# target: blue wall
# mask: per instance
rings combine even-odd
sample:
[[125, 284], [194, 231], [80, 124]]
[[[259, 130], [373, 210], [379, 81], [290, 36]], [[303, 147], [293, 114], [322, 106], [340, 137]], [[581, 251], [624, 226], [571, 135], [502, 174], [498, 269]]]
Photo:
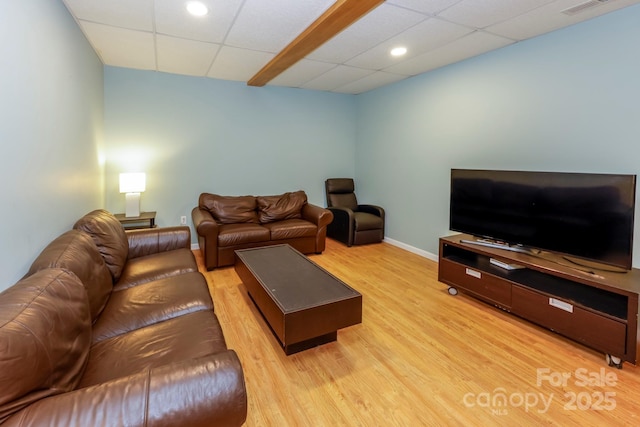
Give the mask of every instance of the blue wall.
[[[432, 254], [437, 254], [438, 237], [448, 234], [449, 173], [451, 168], [484, 168], [640, 174], [640, 53], [640, 6], [634, 6], [577, 25], [513, 45], [358, 96], [358, 136], [356, 150], [356, 174], [361, 199], [387, 207], [387, 237]], [[640, 259], [640, 246], [636, 244], [634, 266]]]
[[103, 68], [102, 64], [61, 2], [48, 0], [0, 1], [0, 47], [3, 62], [0, 66], [0, 198], [0, 290], [10, 286], [25, 274], [32, 261], [50, 240], [71, 227], [79, 216], [104, 204], [103, 168], [100, 162], [103, 119]]
[[[228, 194], [274, 194], [304, 188], [312, 203], [324, 204], [323, 180], [331, 176], [355, 176], [359, 200], [384, 205], [388, 216], [387, 235], [392, 241], [428, 255], [437, 253], [437, 238], [448, 233], [449, 170], [453, 167], [639, 173], [640, 76], [640, 6], [635, 6], [357, 96], [273, 87], [251, 88], [241, 83], [103, 67], [60, 0], [0, 1], [0, 47], [8, 60], [0, 69], [0, 169], [2, 209], [0, 213], [0, 289], [6, 288], [23, 275], [34, 258], [50, 240], [71, 227], [76, 218], [95, 208], [124, 211], [124, 196], [118, 193], [117, 174], [138, 169], [148, 173], [147, 191], [142, 195], [142, 210], [157, 210], [159, 225], [173, 225], [190, 212], [201, 192]], [[640, 259], [640, 248], [635, 244], [636, 260]]]
[[325, 205], [324, 180], [330, 176], [353, 176], [355, 164], [356, 117], [355, 98], [351, 95], [294, 89], [265, 87], [261, 88], [250, 87], [243, 83], [110, 67], [105, 68], [105, 138], [107, 147], [106, 188], [108, 209], [115, 212], [124, 211], [124, 195], [118, 193], [118, 176], [119, 172], [147, 172], [147, 190], [141, 195], [141, 210], [157, 212], [157, 223], [162, 226], [179, 224], [180, 216], [186, 215], [191, 225], [191, 209], [197, 205], [199, 193], [206, 192], [228, 195], [268, 195], [304, 189], [311, 203]]

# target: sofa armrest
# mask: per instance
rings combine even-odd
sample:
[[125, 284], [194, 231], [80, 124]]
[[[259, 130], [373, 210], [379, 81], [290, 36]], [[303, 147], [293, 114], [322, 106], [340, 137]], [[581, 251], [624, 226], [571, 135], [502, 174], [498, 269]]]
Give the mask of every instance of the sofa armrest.
[[333, 215], [333, 220], [331, 224], [338, 222], [345, 222], [352, 223], [354, 219], [354, 211], [348, 208], [342, 207], [331, 207], [327, 208]]
[[199, 247], [203, 255], [206, 269], [210, 270], [218, 266], [218, 242], [219, 226], [209, 211], [196, 207], [192, 209], [192, 219], [198, 238]]
[[333, 214], [329, 209], [323, 208], [319, 206], [307, 203], [302, 207], [301, 214], [302, 218], [309, 221], [314, 223], [319, 228], [324, 228], [333, 221]]
[[313, 204], [306, 203], [302, 208], [301, 213], [302, 218], [311, 222], [317, 226], [317, 231], [315, 239], [315, 253], [320, 254], [325, 250], [327, 231], [328, 227], [332, 222], [334, 218], [333, 213], [329, 210]]
[[98, 426], [165, 427], [182, 425], [192, 427], [219, 425], [230, 426], [240, 426], [245, 422], [247, 413], [247, 398], [242, 368], [235, 352], [228, 351], [196, 359], [192, 359], [144, 371], [137, 374], [89, 387], [45, 398], [31, 405], [8, 418], [3, 426], [45, 425], [50, 426]]
[[198, 207], [194, 207], [192, 211], [192, 218], [196, 232], [200, 235], [209, 235], [218, 234], [218, 223], [214, 219], [210, 212], [204, 209]]
[[168, 227], [149, 229], [127, 230], [125, 233], [127, 237], [129, 246], [129, 259], [182, 248], [190, 249], [191, 241], [190, 229], [186, 226], [177, 226], [175, 227]]
[[327, 228], [327, 236], [328, 236], [344, 243], [349, 246], [353, 245], [354, 223], [354, 213], [352, 209], [341, 207], [330, 207], [328, 208], [332, 213], [334, 218]]

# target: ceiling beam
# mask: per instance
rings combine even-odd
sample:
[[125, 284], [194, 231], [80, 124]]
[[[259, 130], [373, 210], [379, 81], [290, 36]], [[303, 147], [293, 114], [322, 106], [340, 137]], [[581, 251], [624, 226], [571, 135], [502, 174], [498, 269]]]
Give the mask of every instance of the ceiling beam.
[[249, 86], [263, 86], [267, 83], [303, 58], [376, 7], [386, 0], [339, 0], [324, 13], [278, 54], [247, 82]]

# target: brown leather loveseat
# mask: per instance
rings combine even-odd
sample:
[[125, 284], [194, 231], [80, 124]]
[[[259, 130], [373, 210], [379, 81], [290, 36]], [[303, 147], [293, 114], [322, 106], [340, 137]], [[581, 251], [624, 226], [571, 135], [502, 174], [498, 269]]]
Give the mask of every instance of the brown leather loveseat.
[[198, 235], [199, 246], [204, 256], [205, 265], [208, 270], [223, 266], [233, 265], [235, 261], [235, 250], [277, 244], [288, 244], [304, 254], [324, 252], [327, 227], [333, 219], [333, 214], [327, 209], [308, 203], [304, 190], [270, 196], [222, 196], [203, 192], [199, 197], [199, 205], [192, 210], [192, 219]]
[[197, 271], [197, 265], [190, 249], [189, 227], [178, 227], [125, 231], [114, 216], [102, 209], [85, 215], [69, 230], [51, 242], [36, 259], [23, 279], [0, 294], [0, 422], [3, 426], [215, 426], [240, 426], [246, 421], [247, 402], [243, 371], [236, 353], [228, 349], [203, 275]]

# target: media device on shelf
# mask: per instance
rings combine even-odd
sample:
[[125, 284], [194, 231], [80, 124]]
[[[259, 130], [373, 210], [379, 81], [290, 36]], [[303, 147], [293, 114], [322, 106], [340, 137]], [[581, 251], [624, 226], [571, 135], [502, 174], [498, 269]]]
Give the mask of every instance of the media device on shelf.
[[559, 253], [572, 262], [597, 268], [600, 264], [592, 265], [588, 260], [624, 270], [631, 270], [633, 242], [636, 175], [489, 170], [451, 169], [450, 229], [481, 238], [475, 243], [535, 254], [544, 251]]

